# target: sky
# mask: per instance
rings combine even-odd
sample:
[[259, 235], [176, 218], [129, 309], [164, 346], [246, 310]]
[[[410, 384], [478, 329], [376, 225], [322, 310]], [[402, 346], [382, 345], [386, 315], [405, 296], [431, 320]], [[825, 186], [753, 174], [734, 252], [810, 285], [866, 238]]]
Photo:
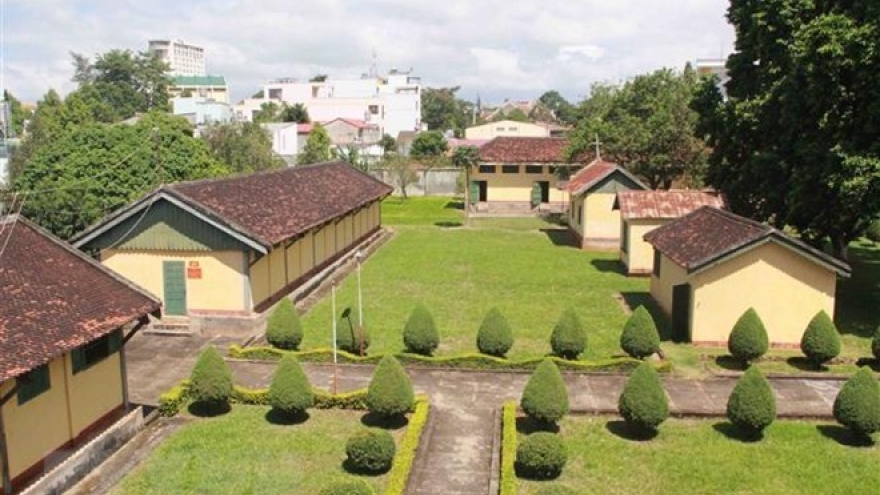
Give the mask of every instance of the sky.
[[483, 102], [534, 98], [553, 88], [574, 102], [585, 98], [594, 82], [614, 83], [663, 67], [682, 68], [687, 61], [725, 56], [733, 50], [734, 32], [725, 19], [728, 0], [318, 0], [88, 0], [2, 0], [2, 85], [23, 101], [36, 101], [51, 87], [64, 94], [73, 89], [70, 51], [92, 56], [117, 48], [143, 51], [151, 39], [179, 39], [205, 47], [208, 73], [225, 76], [236, 101], [257, 91], [262, 83], [281, 77], [308, 78], [316, 74], [328, 74], [336, 78], [357, 77], [368, 71], [374, 57], [380, 73], [393, 68], [413, 71], [427, 87], [460, 86], [459, 97], [473, 100], [479, 95]]

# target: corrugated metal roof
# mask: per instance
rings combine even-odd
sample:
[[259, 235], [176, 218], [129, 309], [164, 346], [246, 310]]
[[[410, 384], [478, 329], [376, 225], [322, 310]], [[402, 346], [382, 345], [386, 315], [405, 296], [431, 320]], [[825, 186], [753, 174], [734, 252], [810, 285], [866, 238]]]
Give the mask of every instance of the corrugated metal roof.
[[618, 193], [616, 206], [624, 219], [665, 219], [682, 217], [703, 206], [711, 206], [717, 208], [727, 208], [722, 196], [715, 192], [691, 190], [674, 190], [664, 191], [644, 190], [640, 191], [632, 190]]

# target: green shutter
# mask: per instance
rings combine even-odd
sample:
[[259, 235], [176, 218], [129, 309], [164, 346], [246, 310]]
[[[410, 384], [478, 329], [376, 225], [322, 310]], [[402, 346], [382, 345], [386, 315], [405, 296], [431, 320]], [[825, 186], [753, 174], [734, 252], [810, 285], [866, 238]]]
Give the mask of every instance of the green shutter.
[[122, 342], [122, 330], [117, 330], [112, 333], [108, 335], [108, 348], [109, 352], [108, 355], [111, 355], [116, 352], [121, 348]]
[[183, 261], [163, 261], [163, 270], [164, 300], [165, 305], [164, 310], [166, 315], [173, 315], [182, 316], [187, 314], [185, 267]]
[[469, 200], [471, 205], [478, 203], [480, 194], [480, 185], [478, 181], [471, 181], [469, 191]]
[[539, 206], [542, 202], [542, 190], [540, 182], [534, 182], [531, 191], [531, 206], [534, 207]]
[[85, 369], [88, 365], [85, 353], [85, 346], [82, 346], [71, 351], [72, 365], [72, 369], [74, 374], [75, 374]]
[[20, 386], [17, 395], [19, 406], [36, 397], [50, 388], [50, 376], [48, 364], [44, 364], [28, 372], [17, 380]]

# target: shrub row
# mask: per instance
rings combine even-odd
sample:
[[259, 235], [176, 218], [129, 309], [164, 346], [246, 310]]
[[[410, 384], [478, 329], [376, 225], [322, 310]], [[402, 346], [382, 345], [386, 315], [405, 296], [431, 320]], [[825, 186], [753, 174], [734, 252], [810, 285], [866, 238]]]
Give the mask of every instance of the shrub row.
[[504, 404], [502, 410], [502, 426], [501, 461], [500, 488], [499, 495], [517, 495], [517, 486], [515, 470], [515, 466], [517, 447], [516, 404], [513, 400]]
[[[416, 366], [487, 370], [526, 370], [535, 369], [545, 358], [540, 357], [515, 360], [475, 353], [452, 356], [425, 356], [414, 354], [400, 353], [393, 355], [403, 364]], [[286, 351], [270, 347], [257, 346], [244, 348], [237, 345], [231, 345], [228, 352], [231, 358], [249, 360], [277, 361], [287, 354], [292, 354], [302, 362], [332, 363], [332, 349], [325, 348], [301, 351]], [[640, 362], [635, 359], [622, 357], [605, 359], [572, 361], [553, 356], [549, 358], [555, 362], [560, 369], [572, 371], [625, 372], [635, 369]], [[361, 357], [344, 351], [337, 351], [338, 362], [354, 364], [377, 364], [386, 354], [380, 354]], [[658, 371], [667, 372], [671, 370], [670, 363], [661, 363], [657, 365]]]
[[401, 441], [390, 472], [385, 493], [387, 495], [403, 495], [409, 478], [424, 428], [426, 426], [430, 410], [428, 399], [420, 396], [416, 401], [407, 429]]

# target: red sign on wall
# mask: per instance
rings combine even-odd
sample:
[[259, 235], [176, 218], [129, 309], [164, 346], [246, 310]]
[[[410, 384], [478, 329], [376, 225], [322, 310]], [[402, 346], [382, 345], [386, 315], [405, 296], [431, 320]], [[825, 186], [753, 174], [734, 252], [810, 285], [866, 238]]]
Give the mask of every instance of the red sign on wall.
[[202, 279], [202, 270], [200, 266], [198, 261], [189, 261], [187, 268], [187, 278], [192, 279]]

